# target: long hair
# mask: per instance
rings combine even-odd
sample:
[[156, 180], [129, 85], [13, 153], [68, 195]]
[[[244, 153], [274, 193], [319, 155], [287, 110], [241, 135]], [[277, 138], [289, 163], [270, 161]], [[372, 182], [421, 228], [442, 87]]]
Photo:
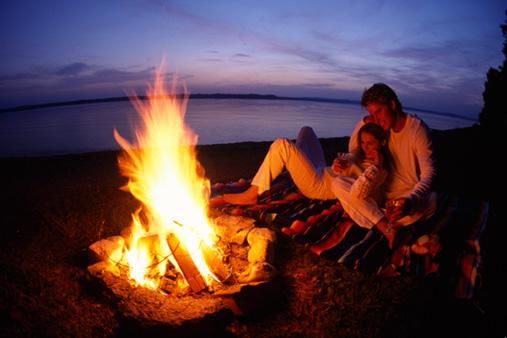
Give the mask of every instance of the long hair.
[[377, 124], [370, 122], [363, 125], [359, 130], [357, 134], [357, 144], [359, 145], [358, 154], [358, 158], [363, 161], [366, 156], [361, 146], [361, 137], [363, 133], [367, 133], [373, 136], [377, 140], [381, 143], [384, 143], [380, 150], [381, 154], [383, 155], [384, 159], [382, 166], [386, 169], [389, 169], [390, 155], [388, 149], [387, 143], [388, 139], [388, 133], [381, 127]]

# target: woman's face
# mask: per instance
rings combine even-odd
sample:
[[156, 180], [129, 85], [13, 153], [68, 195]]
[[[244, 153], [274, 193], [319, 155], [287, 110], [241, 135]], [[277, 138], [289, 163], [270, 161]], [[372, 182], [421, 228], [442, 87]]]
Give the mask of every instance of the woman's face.
[[362, 132], [360, 138], [360, 146], [364, 153], [366, 158], [371, 158], [373, 153], [376, 152], [380, 151], [383, 145], [383, 141], [381, 141], [376, 138], [371, 134], [368, 132]]
[[396, 112], [387, 104], [375, 102], [367, 104], [366, 108], [370, 115], [373, 119], [373, 122], [381, 126], [384, 130], [384, 131], [388, 132], [394, 127], [396, 120]]

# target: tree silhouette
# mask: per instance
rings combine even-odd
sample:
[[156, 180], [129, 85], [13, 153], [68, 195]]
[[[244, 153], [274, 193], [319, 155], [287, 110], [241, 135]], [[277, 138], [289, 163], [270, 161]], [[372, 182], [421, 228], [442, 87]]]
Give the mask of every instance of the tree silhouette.
[[[505, 57], [503, 65], [498, 68], [490, 68], [487, 74], [487, 79], [485, 83], [485, 89], [483, 93], [484, 106], [479, 116], [480, 125], [490, 129], [507, 129], [507, 18], [504, 25], [503, 23], [501, 26], [504, 38], [503, 53]], [[507, 17], [507, 9], [505, 13]]]

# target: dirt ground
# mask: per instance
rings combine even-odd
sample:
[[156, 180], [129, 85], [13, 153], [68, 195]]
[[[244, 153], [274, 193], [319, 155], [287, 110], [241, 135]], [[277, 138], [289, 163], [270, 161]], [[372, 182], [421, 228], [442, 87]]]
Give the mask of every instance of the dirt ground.
[[[484, 257], [482, 284], [477, 305], [453, 299], [443, 292], [438, 276], [383, 278], [350, 270], [333, 262], [316, 256], [299, 244], [281, 236], [277, 249], [277, 265], [280, 270], [281, 294], [257, 313], [225, 323], [215, 334], [230, 337], [418, 337], [438, 336], [503, 337], [506, 333], [506, 256], [503, 251], [505, 212], [498, 194], [502, 183], [494, 184], [485, 162], [470, 164], [469, 154], [482, 154], [486, 158], [491, 142], [479, 127], [435, 132], [435, 147], [439, 172], [434, 188], [490, 200], [490, 221], [483, 237], [482, 250]], [[129, 193], [118, 190], [126, 181], [118, 172], [116, 151], [86, 154], [33, 158], [0, 159], [4, 179], [0, 199], [2, 205], [0, 247], [0, 335], [7, 337], [97, 337], [128, 336], [129, 332], [114, 303], [104, 299], [89, 285], [86, 248], [101, 238], [117, 234], [130, 223], [131, 214], [139, 204]], [[213, 183], [252, 176], [270, 143], [242, 143], [199, 147], [199, 157]], [[328, 156], [346, 149], [347, 138], [321, 140]]]

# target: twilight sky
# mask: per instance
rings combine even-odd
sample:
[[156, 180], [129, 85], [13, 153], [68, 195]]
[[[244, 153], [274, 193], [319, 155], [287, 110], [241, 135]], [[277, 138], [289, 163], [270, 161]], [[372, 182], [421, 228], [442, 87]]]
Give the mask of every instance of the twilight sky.
[[359, 100], [363, 89], [375, 82], [387, 82], [397, 91], [403, 105], [475, 117], [481, 109], [485, 76], [489, 67], [497, 67], [503, 62], [501, 25], [505, 20], [506, 0], [417, 0], [373, 1], [339, 0], [278, 1], [140, 0], [22, 0], [1, 2], [0, 14], [0, 108], [57, 101], [122, 96], [133, 90], [142, 95], [148, 83], [152, 82], [154, 70], [165, 56], [167, 71], [183, 79], [191, 93], [249, 93], [336, 98]]

